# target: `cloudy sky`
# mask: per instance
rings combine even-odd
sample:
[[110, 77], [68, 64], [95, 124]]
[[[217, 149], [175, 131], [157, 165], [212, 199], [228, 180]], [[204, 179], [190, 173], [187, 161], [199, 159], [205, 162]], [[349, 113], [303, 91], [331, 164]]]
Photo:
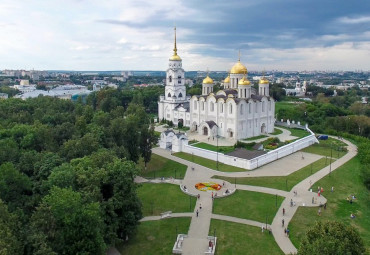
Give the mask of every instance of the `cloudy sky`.
[[183, 59], [183, 65], [186, 70], [228, 70], [237, 59], [240, 49], [242, 62], [251, 70], [370, 70], [370, 0], [309, 0], [151, 0], [30, 0], [24, 1], [0, 0], [0, 69], [35, 69], [48, 70], [52, 69], [75, 70], [165, 70], [173, 48], [173, 25], [177, 25], [178, 53]]

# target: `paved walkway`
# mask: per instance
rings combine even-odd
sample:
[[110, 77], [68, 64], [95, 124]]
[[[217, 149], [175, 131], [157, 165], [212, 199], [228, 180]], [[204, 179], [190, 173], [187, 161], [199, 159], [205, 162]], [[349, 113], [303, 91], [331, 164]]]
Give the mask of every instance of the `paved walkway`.
[[[219, 172], [171, 155], [170, 152], [159, 148], [153, 148], [153, 153], [189, 166], [183, 180], [179, 180], [173, 181], [174, 184], [187, 186], [190, 193], [198, 193], [202, 196], [197, 201], [195, 209], [193, 213], [173, 213], [171, 217], [192, 217], [187, 239], [185, 239], [183, 246], [183, 254], [204, 254], [208, 247], [208, 243], [207, 239], [211, 218], [218, 219], [261, 227], [263, 223], [259, 222], [222, 215], [212, 214], [212, 196], [210, 192], [202, 192], [194, 189], [194, 185], [198, 182], [213, 181], [222, 184], [220, 180], [210, 178], [215, 175], [234, 177], [273, 176], [283, 176], [288, 175], [313, 162], [322, 157], [320, 156], [308, 153], [304, 153], [304, 161], [301, 153], [296, 153], [279, 160], [253, 171], [227, 173], [223, 172]], [[284, 253], [288, 254], [297, 252], [297, 250], [291, 242], [289, 238], [284, 235], [284, 229], [282, 226], [282, 218], [285, 222], [286, 227], [297, 210], [299, 206], [317, 206], [326, 202], [326, 198], [308, 190], [312, 184], [313, 184], [330, 173], [330, 166], [328, 166], [309, 177], [299, 183], [289, 192], [269, 188], [246, 185], [236, 185], [236, 189], [253, 191], [266, 193], [285, 197], [271, 225], [272, 232], [277, 243]], [[357, 152], [356, 146], [346, 140], [343, 141], [348, 144], [348, 153], [331, 164], [331, 170], [332, 172], [355, 156]], [[142, 219], [141, 221], [155, 220], [159, 220], [161, 216], [150, 216]], [[227, 189], [235, 188], [235, 184], [227, 183], [220, 193]], [[143, 178], [138, 178], [136, 181], [143, 182], [147, 180]], [[312, 204], [312, 197], [316, 200], [316, 204]], [[164, 182], [157, 179], [150, 182]], [[284, 207], [285, 215], [281, 215]], [[195, 215], [198, 209], [198, 217]], [[195, 166], [195, 170], [190, 169]], [[297, 195], [293, 194], [297, 190]], [[290, 206], [292, 202], [295, 206]], [[202, 204], [202, 209], [199, 208]]]
[[[295, 186], [293, 188], [289, 195], [285, 199], [281, 205], [281, 206], [271, 225], [273, 234], [276, 241], [279, 246], [285, 254], [293, 253], [293, 254], [297, 252], [297, 250], [292, 243], [289, 238], [285, 236], [283, 227], [282, 226], [282, 219], [284, 218], [285, 226], [287, 226], [294, 215], [299, 206], [317, 206], [321, 202], [323, 205], [327, 200], [322, 196], [318, 197], [317, 193], [309, 192], [309, 188], [315, 183], [330, 173], [332, 171], [334, 171], [342, 165], [347, 162], [351, 159], [356, 156], [357, 152], [357, 147], [348, 141], [347, 140], [343, 140], [347, 145], [348, 153], [342, 157], [331, 164], [331, 171], [330, 170], [330, 166], [326, 167], [300, 182]], [[290, 207], [290, 200], [296, 201], [297, 206], [294, 207]], [[317, 204], [312, 205], [312, 197], [318, 198]], [[282, 211], [284, 207], [286, 212], [284, 217], [282, 215]], [[298, 196], [294, 196], [294, 191], [297, 191]]]

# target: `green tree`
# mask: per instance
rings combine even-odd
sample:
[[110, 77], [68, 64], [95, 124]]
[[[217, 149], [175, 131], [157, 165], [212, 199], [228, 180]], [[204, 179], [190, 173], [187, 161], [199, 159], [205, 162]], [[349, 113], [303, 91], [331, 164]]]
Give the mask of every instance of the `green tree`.
[[157, 139], [154, 132], [154, 126], [151, 126], [149, 129], [146, 125], [141, 129], [140, 140], [140, 149], [141, 155], [143, 158], [145, 166], [145, 169], [146, 171], [147, 163], [150, 161], [152, 153], [152, 149], [153, 145], [157, 142]]
[[15, 215], [8, 212], [8, 208], [0, 198], [0, 254], [5, 255], [22, 254], [22, 246], [17, 236], [17, 234], [19, 227], [19, 223], [17, 218]]
[[100, 213], [100, 208], [98, 203], [84, 203], [81, 194], [70, 189], [62, 189], [54, 186], [49, 195], [45, 196], [41, 203], [32, 216], [31, 221], [31, 225], [32, 233], [29, 238], [34, 248], [36, 253], [44, 254], [48, 251], [54, 254], [104, 254], [106, 246], [105, 245], [102, 232], [103, 228], [103, 222]]
[[313, 254], [330, 255], [334, 254], [343, 255], [349, 254], [356, 255], [360, 255], [365, 253], [364, 243], [356, 229], [350, 225], [346, 225], [342, 223], [334, 221], [328, 221], [324, 222], [317, 222], [312, 228], [308, 230], [305, 237], [302, 241], [301, 245], [298, 251], [298, 255], [309, 255]]
[[23, 209], [29, 202], [30, 198], [32, 194], [32, 183], [30, 179], [24, 174], [20, 172], [16, 169], [12, 163], [5, 163], [0, 166], [0, 198], [5, 202], [6, 202], [11, 212], [15, 211], [18, 208]]

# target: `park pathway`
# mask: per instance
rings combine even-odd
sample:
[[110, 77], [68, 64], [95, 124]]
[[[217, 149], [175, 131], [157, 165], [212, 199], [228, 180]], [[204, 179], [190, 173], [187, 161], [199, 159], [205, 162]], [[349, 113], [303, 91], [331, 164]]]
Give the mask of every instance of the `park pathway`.
[[[357, 147], [353, 144], [347, 140], [343, 140], [347, 145], [348, 153], [342, 157], [332, 163], [331, 165], [324, 168], [297, 184], [293, 188], [289, 194], [285, 199], [282, 204], [271, 225], [273, 235], [277, 243], [282, 250], [286, 254], [293, 254], [297, 253], [297, 249], [292, 243], [289, 238], [286, 237], [284, 233], [284, 229], [282, 226], [282, 218], [285, 222], [285, 226], [287, 226], [293, 217], [299, 206], [317, 206], [326, 203], [326, 199], [322, 196], [318, 197], [318, 193], [310, 192], [309, 190], [312, 185], [344, 164], [357, 155]], [[290, 207], [290, 203], [291, 199], [296, 202], [297, 206]], [[312, 204], [312, 197], [319, 199], [316, 204]], [[283, 218], [282, 211], [285, 207], [285, 215]], [[331, 187], [325, 187], [328, 193]], [[294, 195], [294, 191], [297, 191], [297, 196]], [[315, 187], [312, 188], [315, 190]]]
[[[184, 180], [174, 183], [186, 186], [190, 194], [195, 195], [200, 192], [201, 197], [197, 201], [195, 209], [193, 213], [183, 213], [173, 214], [173, 217], [192, 217], [187, 239], [185, 239], [183, 246], [183, 254], [193, 254], [191, 255], [203, 254], [207, 250], [208, 244], [207, 236], [209, 232], [210, 222], [212, 218], [256, 226], [261, 228], [262, 223], [254, 221], [221, 215], [212, 214], [212, 200], [211, 193], [197, 191], [194, 186], [196, 182], [217, 181], [211, 177], [215, 175], [232, 177], [283, 176], [288, 175], [313, 162], [321, 157], [313, 154], [305, 153], [304, 160], [296, 160], [303, 157], [301, 152], [293, 154], [284, 158], [253, 171], [237, 172], [220, 172], [174, 156], [168, 151], [158, 148], [153, 148], [153, 153], [157, 154], [188, 166]], [[357, 154], [357, 150], [356, 146], [346, 140], [342, 140], [348, 145], [348, 153], [331, 164], [331, 168], [327, 166], [299, 183], [289, 192], [269, 188], [246, 185], [236, 185], [236, 189], [253, 191], [266, 193], [285, 197], [271, 225], [272, 232], [277, 243], [281, 249], [285, 254], [296, 253], [297, 250], [292, 243], [289, 238], [285, 236], [282, 224], [282, 219], [284, 219], [286, 227], [293, 217], [299, 206], [317, 206], [326, 202], [326, 198], [322, 196], [318, 197], [317, 193], [308, 191], [313, 184], [351, 159]], [[142, 219], [142, 221], [151, 220], [159, 220], [160, 216], [150, 216]], [[235, 188], [235, 184], [226, 183], [226, 188]], [[312, 205], [312, 198], [316, 198], [316, 203]], [[285, 215], [281, 215], [284, 207]], [[291, 202], [294, 202], [295, 206], [291, 206]], [[198, 218], [196, 214], [197, 209], [199, 213]], [[327, 191], [331, 187], [326, 187]], [[293, 194], [296, 190], [297, 195]], [[143, 178], [139, 181], [145, 181]], [[202, 209], [199, 208], [201, 203]], [[195, 170], [190, 170], [194, 167]]]

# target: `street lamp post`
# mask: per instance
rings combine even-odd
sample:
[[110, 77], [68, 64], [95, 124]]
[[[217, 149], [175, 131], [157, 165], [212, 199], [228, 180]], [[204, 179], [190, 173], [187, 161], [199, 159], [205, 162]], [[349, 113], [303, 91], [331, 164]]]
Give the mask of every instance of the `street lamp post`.
[[218, 127], [217, 129], [216, 139], [217, 141], [216, 140], [217, 145], [216, 156], [217, 157], [216, 164], [216, 169], [219, 170], [218, 157]]
[[277, 193], [276, 195], [276, 208], [277, 206]]
[[332, 156], [332, 144], [331, 147], [331, 151], [330, 162], [330, 166], [329, 177], [331, 174], [331, 170]]

